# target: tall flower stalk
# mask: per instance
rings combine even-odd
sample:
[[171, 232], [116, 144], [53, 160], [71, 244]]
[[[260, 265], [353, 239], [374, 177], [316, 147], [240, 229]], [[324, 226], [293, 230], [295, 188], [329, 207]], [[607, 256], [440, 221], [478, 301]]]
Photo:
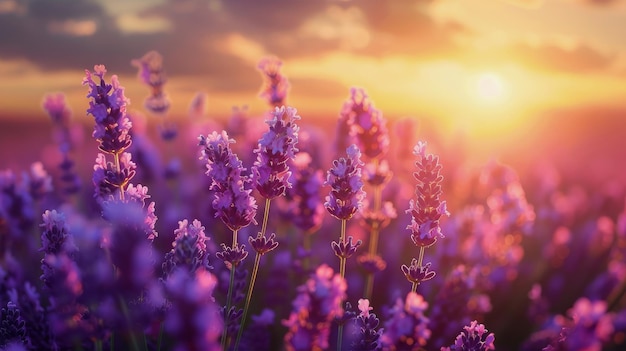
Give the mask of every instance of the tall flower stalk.
[[235, 141], [229, 138], [224, 130], [220, 133], [214, 132], [205, 137], [201, 135], [198, 141], [203, 148], [201, 157], [207, 161], [207, 170], [206, 175], [211, 178], [210, 190], [214, 191], [214, 198], [212, 204], [215, 213], [215, 217], [220, 219], [232, 232], [232, 245], [229, 247], [222, 243], [222, 251], [215, 253], [217, 257], [222, 260], [230, 271], [229, 289], [227, 295], [227, 300], [224, 311], [224, 330], [221, 341], [222, 348], [227, 349], [229, 324], [239, 316], [239, 312], [231, 307], [236, 268], [248, 255], [244, 245], [238, 245], [238, 231], [252, 223], [256, 224], [255, 216], [257, 209], [256, 200], [251, 195], [250, 178], [241, 173], [246, 170], [237, 156], [232, 151], [229, 145]]
[[280, 72], [283, 62], [276, 57], [269, 56], [260, 60], [257, 67], [261, 72], [264, 77], [265, 82], [260, 94], [260, 97], [264, 98], [272, 107], [279, 107], [285, 105], [287, 96], [290, 86], [288, 79]]
[[414, 177], [418, 182], [415, 193], [418, 198], [410, 200], [408, 212], [412, 217], [411, 224], [406, 227], [411, 231], [411, 240], [419, 249], [418, 259], [412, 259], [410, 266], [402, 265], [401, 269], [408, 281], [412, 283], [411, 291], [415, 292], [421, 282], [432, 279], [435, 275], [435, 271], [430, 271], [431, 262], [423, 264], [425, 248], [432, 246], [439, 238], [443, 238], [439, 221], [442, 215], [449, 216], [445, 201], [441, 201], [442, 189], [441, 184], [443, 177], [440, 173], [442, 168], [438, 156], [431, 154], [426, 154], [426, 143], [419, 141], [412, 152], [419, 158], [415, 163], [417, 171], [413, 173]]
[[[357, 211], [361, 209], [365, 195], [361, 175], [363, 163], [360, 158], [361, 153], [358, 147], [354, 144], [347, 148], [347, 158], [340, 158], [333, 161], [333, 166], [327, 173], [327, 178], [325, 184], [331, 187], [331, 191], [327, 197], [324, 206], [331, 215], [341, 221], [341, 229], [339, 242], [332, 241], [331, 246], [336, 256], [340, 259], [340, 277], [345, 280], [345, 272], [346, 260], [354, 254], [359, 246], [363, 243], [360, 240], [353, 244], [353, 237], [349, 236], [346, 241], [346, 228], [347, 220], [351, 219]], [[341, 351], [343, 327], [340, 323], [338, 331], [337, 349]]]
[[249, 237], [249, 243], [256, 252], [255, 259], [250, 282], [246, 296], [243, 314], [234, 349], [237, 350], [242, 336], [244, 324], [247, 316], [260, 263], [261, 256], [273, 250], [278, 246], [273, 232], [269, 237], [266, 236], [271, 200], [285, 194], [286, 189], [292, 187], [289, 179], [291, 175], [287, 162], [294, 158], [298, 150], [295, 146], [298, 141], [298, 134], [299, 128], [296, 122], [300, 117], [295, 108], [282, 106], [275, 108], [271, 119], [266, 121], [270, 129], [260, 138], [257, 148], [253, 152], [257, 154], [257, 158], [252, 168], [253, 183], [258, 192], [265, 200], [265, 206], [261, 230], [255, 238]]
[[[94, 169], [93, 181], [96, 189], [95, 196], [102, 208], [102, 217], [112, 225], [111, 236], [105, 248], [116, 272], [116, 280], [113, 290], [117, 296], [117, 305], [124, 316], [128, 327], [134, 327], [127, 300], [139, 297], [139, 301], [143, 301], [143, 295], [149, 282], [153, 279], [153, 272], [152, 242], [158, 235], [155, 229], [156, 218], [154, 202], [145, 202], [150, 198], [147, 187], [130, 183], [136, 172], [136, 166], [127, 150], [132, 142], [130, 131], [132, 124], [127, 115], [126, 107], [129, 101], [124, 95], [124, 90], [115, 74], [111, 78], [111, 84], [106, 83], [104, 77], [107, 71], [104, 65], [94, 65], [94, 72], [87, 71], [82, 83], [90, 88], [87, 96], [90, 100], [87, 112], [95, 118], [93, 137], [99, 142], [99, 152]], [[132, 330], [130, 336], [134, 349], [139, 349], [135, 334]]]
[[[90, 100], [87, 113], [93, 116], [96, 122], [92, 136], [99, 142], [99, 150], [103, 152], [98, 155], [94, 175], [94, 182], [96, 182], [96, 197], [106, 201], [110, 195], [118, 196], [123, 202], [125, 189], [135, 174], [134, 163], [130, 162], [131, 157], [129, 153], [125, 153], [132, 143], [131, 136], [129, 132], [132, 124], [126, 114], [126, 107], [129, 101], [124, 95], [124, 89], [120, 84], [116, 75], [111, 76], [111, 85], [105, 82], [104, 77], [107, 71], [104, 65], [95, 65], [93, 73], [87, 70], [85, 71], [86, 75], [81, 84], [89, 86], [89, 92], [87, 96]], [[113, 163], [107, 161], [106, 154], [113, 157]], [[94, 80], [95, 76], [99, 81]]]
[[382, 111], [376, 109], [364, 89], [353, 86], [350, 90], [350, 96], [343, 106], [340, 116], [340, 120], [345, 122], [349, 128], [349, 133], [360, 149], [366, 161], [364, 172], [365, 180], [372, 188], [373, 200], [369, 202], [374, 207], [364, 212], [364, 220], [370, 232], [368, 252], [358, 258], [358, 262], [364, 267], [367, 273], [364, 295], [366, 299], [370, 299], [373, 291], [374, 274], [384, 269], [386, 265], [384, 261], [378, 254], [378, 244], [380, 230], [389, 223], [388, 212], [382, 212], [382, 190], [386, 183], [391, 179], [392, 175], [387, 162], [383, 159], [389, 149], [390, 140], [388, 131], [386, 127], [386, 121], [383, 117]]

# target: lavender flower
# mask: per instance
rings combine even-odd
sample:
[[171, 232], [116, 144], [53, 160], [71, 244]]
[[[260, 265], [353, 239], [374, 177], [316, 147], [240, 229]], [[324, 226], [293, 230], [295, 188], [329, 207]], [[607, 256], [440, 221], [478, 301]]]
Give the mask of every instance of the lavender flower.
[[383, 332], [382, 329], [377, 330], [378, 326], [380, 322], [376, 315], [369, 312], [373, 309], [369, 304], [369, 300], [365, 299], [358, 299], [358, 309], [360, 310], [360, 314], [355, 318], [356, 330], [356, 339], [352, 342], [352, 346], [351, 350], [356, 351], [367, 351], [382, 350], [380, 338]]
[[66, 102], [65, 95], [61, 93], [56, 94], [47, 94], [44, 98], [42, 105], [43, 109], [48, 113], [55, 126], [56, 132], [56, 138], [63, 160], [59, 166], [61, 169], [61, 180], [64, 186], [63, 191], [67, 194], [73, 194], [79, 191], [81, 185], [80, 180], [74, 169], [74, 163], [70, 156], [70, 152], [74, 145], [69, 127], [71, 115], [71, 111]]
[[216, 256], [226, 264], [229, 269], [233, 266], [236, 266], [248, 256], [248, 252], [245, 250], [245, 246], [235, 243], [234, 247], [229, 247], [222, 243], [221, 245], [222, 251], [216, 253]]
[[414, 292], [409, 292], [404, 301], [398, 298], [393, 306], [389, 311], [389, 315], [384, 326], [385, 331], [380, 338], [382, 345], [385, 350], [389, 349], [394, 350], [420, 350], [425, 346], [431, 335], [429, 328], [429, 320], [424, 314], [428, 307], [428, 303], [424, 300], [422, 296]]
[[43, 272], [42, 279], [49, 291], [51, 304], [48, 318], [53, 334], [57, 336], [61, 339], [67, 340], [78, 336], [76, 332], [79, 326], [78, 322], [85, 311], [85, 307], [77, 303], [79, 298], [83, 292], [83, 287], [80, 270], [74, 261], [64, 253], [59, 255], [45, 255], [42, 266]]
[[271, 106], [276, 107], [283, 105], [285, 102], [290, 85], [288, 79], [280, 73], [280, 70], [282, 65], [282, 61], [275, 57], [265, 57], [259, 61], [258, 66], [257, 66], [265, 78], [265, 84], [260, 94], [260, 97], [264, 98]]
[[47, 94], [44, 98], [42, 105], [43, 108], [48, 114], [52, 120], [56, 125], [67, 125], [70, 119], [71, 115], [71, 110], [66, 101], [65, 94], [61, 93], [56, 93], [54, 94]]
[[405, 276], [408, 281], [419, 284], [424, 281], [432, 279], [436, 274], [436, 272], [430, 271], [431, 261], [422, 266], [418, 264], [418, 260], [414, 258], [411, 262], [410, 266], [402, 265], [401, 269]]
[[572, 320], [563, 319], [559, 319], [563, 332], [556, 344], [563, 349], [568, 350], [601, 350], [604, 344], [608, 342], [613, 334], [614, 328], [613, 324], [614, 314], [607, 312], [607, 304], [603, 301], [591, 301], [586, 298], [579, 298], [568, 312]]
[[442, 167], [437, 156], [430, 154], [427, 155], [425, 150], [426, 146], [426, 142], [418, 142], [414, 149], [414, 155], [419, 158], [415, 163], [417, 170], [413, 175], [418, 182], [416, 189], [417, 200], [411, 200], [409, 209], [406, 211], [412, 215], [412, 223], [406, 228], [411, 230], [411, 238], [415, 245], [419, 247], [428, 247], [435, 243], [438, 237], [444, 238], [439, 224], [439, 221], [442, 215], [450, 216], [446, 206], [446, 202], [439, 199], [442, 193], [441, 184], [443, 177], [440, 173]]
[[[89, 103], [90, 107], [86, 112], [94, 117], [96, 124], [94, 129], [93, 136], [100, 144], [99, 148], [102, 152], [110, 154], [120, 154], [130, 146], [131, 142], [131, 138], [129, 131], [132, 125], [126, 114], [126, 106], [129, 101], [124, 95], [124, 89], [120, 84], [116, 74], [111, 77], [111, 85], [105, 82], [104, 77], [107, 71], [104, 65], [94, 65], [94, 72], [85, 71], [86, 75], [81, 84], [89, 86], [89, 92], [86, 96], [91, 99]], [[94, 81], [94, 77], [98, 78], [99, 82]]]
[[382, 112], [374, 108], [364, 89], [355, 87], [350, 88], [350, 97], [344, 104], [341, 114], [341, 119], [346, 121], [350, 127], [350, 134], [355, 138], [360, 149], [366, 157], [371, 159], [378, 158], [386, 154], [389, 148], [389, 134], [386, 127], [386, 122], [382, 116]]
[[353, 144], [346, 150], [347, 154], [347, 158], [343, 158], [333, 161], [333, 166], [327, 173], [327, 178], [324, 184], [331, 187], [330, 195], [326, 197], [325, 207], [330, 214], [341, 220], [348, 220], [361, 208], [365, 193], [362, 189], [363, 185], [361, 178], [361, 168], [364, 164], [360, 159], [361, 153], [357, 146]]
[[294, 158], [295, 154], [298, 150], [295, 146], [298, 140], [298, 135], [299, 127], [295, 122], [300, 119], [295, 108], [282, 106], [283, 107], [276, 107], [272, 119], [265, 121], [269, 126], [269, 130], [259, 139], [258, 148], [253, 151], [257, 154], [257, 159], [252, 167], [253, 179], [256, 188], [263, 197], [270, 200], [279, 196], [284, 195], [286, 189], [291, 187], [289, 180], [291, 173], [288, 166], [287, 161]]
[[216, 191], [212, 205], [216, 212], [215, 217], [221, 219], [233, 232], [252, 223], [256, 224], [255, 216], [257, 208], [256, 201], [251, 195], [251, 190], [249, 186], [250, 180], [242, 174], [245, 169], [239, 159], [231, 150], [229, 144], [235, 141], [229, 138], [226, 132], [219, 133], [214, 132], [205, 137], [201, 135], [199, 138], [201, 147], [203, 145], [202, 156], [207, 162], [207, 174], [211, 180], [210, 190]]
[[454, 345], [447, 347], [442, 347], [440, 351], [480, 351], [495, 350], [495, 344], [494, 346], [495, 337], [493, 333], [486, 334], [488, 331], [483, 324], [478, 324], [476, 320], [473, 320], [469, 326], [465, 326], [463, 331], [456, 338]]
[[172, 249], [166, 253], [164, 263], [162, 264], [164, 278], [171, 274], [175, 268], [183, 268], [187, 269], [192, 273], [201, 268], [208, 270], [212, 268], [209, 264], [206, 241], [210, 240], [204, 233], [205, 228], [199, 220], [194, 220], [191, 225], [186, 219], [178, 222], [179, 228], [174, 231], [175, 238], [172, 244]]
[[487, 199], [487, 205], [490, 211], [491, 220], [495, 228], [499, 233], [506, 234], [519, 234], [521, 233], [530, 234], [535, 218], [535, 213], [533, 207], [527, 202], [524, 190], [515, 171], [509, 167], [494, 162], [483, 169], [480, 179], [482, 183], [492, 188], [492, 192]]
[[150, 111], [156, 114], [163, 114], [167, 112], [170, 106], [170, 101], [163, 87], [167, 81], [163, 66], [163, 58], [161, 54], [156, 51], [150, 51], [138, 59], [133, 59], [131, 62], [132, 65], [138, 68], [138, 77], [141, 82], [147, 85], [151, 88], [151, 94], [145, 99], [144, 106]]
[[464, 325], [468, 323], [473, 319], [477, 318], [485, 314], [491, 310], [491, 302], [489, 296], [483, 294], [478, 290], [477, 281], [481, 273], [480, 267], [474, 267], [469, 269], [462, 265], [458, 265], [447, 275], [443, 284], [437, 291], [437, 293], [431, 304], [429, 316], [430, 320], [430, 328], [432, 332], [432, 337], [429, 342], [429, 346], [434, 347], [438, 347], [447, 342], [458, 333], [458, 325]]
[[36, 162], [31, 165], [30, 170], [30, 174], [25, 174], [24, 177], [29, 185], [29, 189], [31, 196], [34, 200], [40, 200], [47, 194], [53, 191], [52, 180], [44, 168], [42, 162]]
[[293, 197], [293, 206], [290, 213], [292, 220], [297, 227], [308, 234], [313, 232], [319, 228], [323, 219], [324, 207], [321, 198], [320, 189], [323, 183], [322, 175], [320, 170], [314, 170], [310, 169], [311, 157], [308, 153], [300, 152], [295, 155], [294, 161], [295, 171], [293, 175], [294, 183], [291, 193]]
[[331, 324], [334, 318], [343, 314], [343, 310], [340, 306], [345, 297], [347, 285], [344, 279], [333, 272], [332, 268], [322, 264], [306, 283], [298, 288], [298, 295], [293, 302], [293, 309], [288, 319], [282, 322], [289, 329], [284, 339], [287, 351], [322, 349], [327, 349]]
[[11, 289], [8, 293], [9, 300], [14, 301], [25, 323], [26, 337], [30, 342], [31, 349], [57, 351], [58, 347], [51, 330], [48, 320], [48, 312], [41, 306], [39, 294], [34, 286], [27, 282], [21, 289]]
[[[23, 179], [19, 182], [14, 173], [10, 170], [0, 171], [0, 221], [3, 225], [5, 231], [13, 237], [20, 237], [21, 233], [30, 228], [34, 221], [33, 200], [29, 190], [28, 179]], [[3, 236], [0, 240], [4, 240]]]
[[442, 215], [449, 215], [446, 206], [446, 202], [439, 199], [442, 193], [441, 184], [443, 178], [440, 174], [441, 168], [438, 156], [430, 154], [426, 155], [426, 142], [418, 142], [414, 149], [414, 155], [419, 156], [415, 164], [418, 170], [413, 175], [418, 182], [415, 192], [417, 196], [417, 200], [410, 199], [409, 208], [406, 212], [411, 214], [412, 218], [411, 224], [406, 228], [411, 230], [411, 238], [414, 244], [419, 247], [419, 255], [417, 260], [413, 260], [409, 268], [404, 264], [401, 268], [408, 281], [412, 283], [412, 291], [415, 291], [422, 281], [430, 279], [434, 276], [434, 272], [428, 272], [429, 265], [422, 267], [424, 249], [434, 244], [439, 237], [443, 237], [439, 223]]
[[26, 334], [25, 323], [20, 314], [20, 310], [17, 308], [16, 304], [12, 302], [8, 302], [6, 307], [3, 307], [1, 311], [0, 328], [0, 348], [14, 343], [20, 343], [25, 345], [27, 341]]
[[40, 226], [44, 228], [41, 237], [42, 246], [41, 249], [45, 254], [50, 254], [55, 255], [63, 253], [67, 253], [71, 254], [78, 249], [74, 245], [72, 237], [66, 224], [65, 217], [62, 213], [59, 213], [55, 210], [47, 210], [42, 214], [43, 222]]
[[359, 240], [355, 243], [353, 243], [353, 237], [349, 236], [346, 241], [342, 241], [338, 243], [334, 241], [331, 243], [331, 247], [337, 257], [344, 259], [350, 258], [356, 251], [361, 244], [362, 246], [362, 242], [363, 241]]
[[103, 208], [103, 216], [112, 226], [110, 237], [105, 248], [109, 251], [111, 261], [116, 268], [116, 279], [114, 288], [117, 294], [133, 299], [138, 297], [147, 287], [154, 278], [154, 255], [151, 243], [158, 234], [154, 228], [157, 218], [154, 213], [154, 201], [147, 206], [143, 202], [147, 197], [147, 187], [129, 187], [128, 195], [125, 200], [115, 200], [105, 202]]
[[218, 281], [213, 275], [203, 269], [198, 269], [194, 274], [184, 269], [176, 269], [165, 282], [165, 292], [171, 306], [165, 318], [164, 325], [165, 331], [172, 336], [176, 343], [176, 350], [187, 351], [197, 350], [216, 351], [221, 350], [219, 343], [219, 338], [222, 332], [223, 322], [219, 316], [218, 307], [214, 300], [213, 293]]

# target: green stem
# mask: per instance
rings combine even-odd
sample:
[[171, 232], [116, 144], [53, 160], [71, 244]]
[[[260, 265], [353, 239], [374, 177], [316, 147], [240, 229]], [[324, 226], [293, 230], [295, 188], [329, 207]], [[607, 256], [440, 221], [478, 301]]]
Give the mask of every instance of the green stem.
[[248, 313], [252, 295], [257, 275], [260, 263], [261, 254], [256, 253], [254, 265], [252, 274], [249, 288], [246, 297], [243, 313], [238, 332], [234, 348], [235, 351], [237, 351], [240, 343], [243, 332], [244, 326], [245, 321]]
[[[347, 219], [346, 221], [345, 219], [341, 221], [341, 225], [340, 242], [341, 244], [345, 244], [346, 226]], [[345, 272], [346, 258], [344, 257], [340, 257], [340, 274], [341, 278], [345, 278]]]
[[130, 314], [130, 313], [126, 304], [122, 296], [118, 296], [119, 300], [120, 306], [127, 322], [128, 324], [131, 341], [133, 348], [133, 350], [138, 351], [140, 351], [139, 344], [136, 337], [134, 332], [132, 329]]
[[[230, 276], [226, 307], [224, 315], [224, 331], [222, 335], [221, 342], [221, 346], [223, 350], [226, 350], [227, 338], [227, 328], [229, 320], [229, 312], [231, 307], [233, 290], [234, 288], [234, 279], [235, 275], [236, 265], [231, 265], [230, 270]], [[233, 230], [232, 239], [232, 248], [235, 249], [238, 243], [238, 230]]]
[[[369, 248], [368, 252], [371, 257], [377, 255], [377, 250], [380, 230], [378, 222], [375, 222], [372, 227], [369, 240]], [[366, 281], [364, 293], [364, 297], [370, 301], [373, 293], [374, 279], [374, 272], [368, 272], [366, 277]], [[382, 186], [374, 186], [374, 213], [378, 213], [382, 207]], [[378, 164], [378, 159], [374, 159], [375, 164], [376, 168]]]
[[[423, 260], [425, 249], [424, 247], [420, 247], [420, 250], [418, 258], [417, 266], [421, 268]], [[416, 292], [419, 285], [419, 283], [417, 282], [412, 282], [412, 287], [411, 291], [414, 292]]]
[[425, 249], [423, 246], [421, 246], [418, 258], [417, 266], [420, 267], [422, 266], [423, 260]]
[[162, 321], [160, 324], [159, 333], [157, 341], [157, 351], [160, 351], [161, 349], [163, 338], [164, 327], [164, 323]]
[[270, 204], [271, 199], [266, 199], [265, 204], [264, 215], [262, 225], [262, 229], [260, 234], [262, 238], [263, 237], [264, 237], [266, 233], [267, 228], [267, 224], [269, 216]]
[[[260, 264], [260, 260], [262, 255], [257, 252], [255, 256], [255, 260], [252, 273], [250, 282], [246, 296], [243, 313], [240, 324], [234, 348], [235, 351], [237, 351], [240, 343], [243, 332], [243, 329], [249, 309], [252, 296]], [[264, 237], [266, 233], [267, 227], [267, 223], [269, 218], [269, 214], [271, 199], [266, 199], [265, 204], [264, 215], [263, 219], [261, 232], [259, 234], [260, 237]]]
[[[230, 270], [230, 276], [229, 287], [227, 297], [227, 302], [225, 311], [224, 316], [224, 329], [221, 340], [221, 346], [223, 350], [226, 350], [227, 342], [227, 329], [229, 321], [229, 316], [230, 316], [229, 312], [231, 307], [233, 290], [236, 265], [231, 265]], [[234, 231], [233, 235], [236, 236], [236, 231]]]
[[[337, 351], [341, 351], [342, 346], [343, 330], [343, 324], [338, 325], [337, 344]], [[345, 245], [346, 228], [346, 224], [347, 220], [341, 220], [341, 225], [340, 242]], [[340, 275], [342, 279], [345, 279], [345, 275], [346, 257], [340, 257]]]
[[98, 339], [94, 341], [94, 347], [96, 351], [103, 351], [103, 344], [102, 340]]
[[337, 346], [337, 350], [340, 351], [341, 351], [342, 347], [343, 331], [343, 324], [342, 324], [338, 326]]
[[[117, 172], [121, 173], [120, 162], [119, 157], [119, 153], [115, 153], [114, 156], [115, 164]], [[121, 184], [119, 188], [120, 190], [120, 198], [123, 202], [125, 198], [124, 195], [124, 186], [122, 185]]]
[[110, 345], [109, 349], [110, 351], [114, 351], [115, 338], [114, 335], [116, 335], [112, 332], [110, 336]]

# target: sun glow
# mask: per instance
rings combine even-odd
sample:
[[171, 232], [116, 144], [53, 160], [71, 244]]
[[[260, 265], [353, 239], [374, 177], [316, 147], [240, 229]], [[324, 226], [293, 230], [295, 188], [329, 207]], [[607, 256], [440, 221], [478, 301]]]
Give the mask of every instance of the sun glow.
[[478, 98], [482, 101], [493, 103], [498, 102], [505, 100], [507, 94], [506, 87], [501, 77], [494, 73], [483, 73], [478, 76], [475, 83], [476, 93]]

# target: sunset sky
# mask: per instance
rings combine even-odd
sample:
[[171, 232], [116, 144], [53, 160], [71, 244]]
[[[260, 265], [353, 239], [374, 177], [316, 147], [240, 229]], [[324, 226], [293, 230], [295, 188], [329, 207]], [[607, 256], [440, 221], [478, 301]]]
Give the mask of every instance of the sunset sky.
[[226, 116], [234, 105], [249, 105], [253, 114], [268, 108], [258, 95], [262, 80], [256, 66], [262, 56], [275, 55], [284, 61], [283, 72], [289, 79], [292, 87], [288, 100], [303, 116], [336, 117], [352, 85], [365, 88], [378, 107], [389, 117], [415, 116], [433, 118], [453, 128], [516, 128], [551, 111], [597, 111], [618, 116], [626, 105], [626, 0], [420, 0], [416, 1], [358, 0], [137, 0], [131, 1], [119, 0], [0, 0], [0, 117], [45, 118], [40, 106], [44, 93], [60, 91], [66, 93], [76, 116], [84, 117], [86, 88], [80, 85], [84, 70], [103, 63], [111, 74], [118, 74], [135, 109], [140, 109], [148, 90], [138, 80], [130, 61], [154, 49], [162, 54], [169, 80], [165, 88], [172, 100], [171, 115], [184, 116], [194, 94], [202, 91], [209, 95], [209, 115]]

